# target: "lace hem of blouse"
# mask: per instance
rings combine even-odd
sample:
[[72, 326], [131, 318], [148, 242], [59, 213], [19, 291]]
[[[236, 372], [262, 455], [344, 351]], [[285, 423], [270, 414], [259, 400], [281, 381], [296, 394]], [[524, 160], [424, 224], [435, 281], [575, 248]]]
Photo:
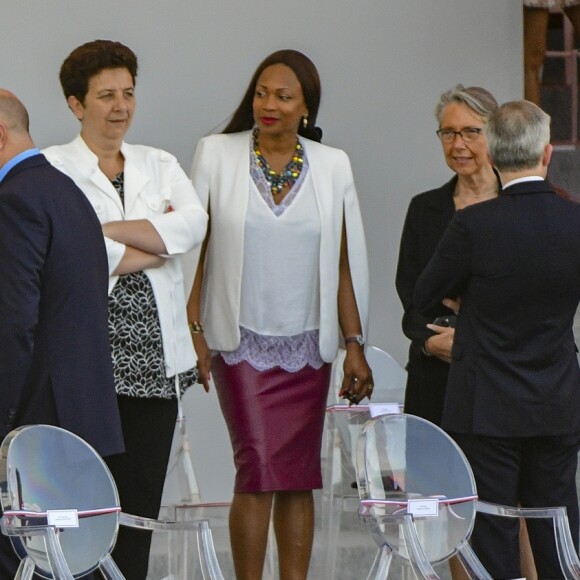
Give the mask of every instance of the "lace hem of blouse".
[[241, 339], [239, 347], [235, 350], [230, 352], [220, 352], [224, 360], [230, 366], [246, 361], [258, 371], [265, 371], [279, 366], [287, 372], [296, 372], [308, 365], [315, 369], [320, 369], [324, 363], [319, 354], [319, 330], [307, 331], [298, 335], [287, 337], [261, 335], [240, 326]]

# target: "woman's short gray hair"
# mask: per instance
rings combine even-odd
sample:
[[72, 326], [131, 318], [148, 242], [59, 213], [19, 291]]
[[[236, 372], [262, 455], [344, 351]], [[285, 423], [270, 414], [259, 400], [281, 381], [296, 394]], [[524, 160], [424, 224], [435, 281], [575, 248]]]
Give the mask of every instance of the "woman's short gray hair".
[[546, 146], [550, 141], [550, 116], [537, 106], [529, 101], [522, 100], [508, 102], [499, 107], [491, 116], [486, 127], [488, 145], [492, 161], [499, 171], [515, 171], [535, 168], [541, 160]]
[[444, 108], [451, 103], [459, 103], [464, 104], [487, 121], [493, 111], [498, 107], [498, 103], [492, 94], [482, 87], [473, 86], [465, 88], [461, 83], [454, 88], [442, 94], [435, 110], [435, 115], [439, 124], [440, 124]]

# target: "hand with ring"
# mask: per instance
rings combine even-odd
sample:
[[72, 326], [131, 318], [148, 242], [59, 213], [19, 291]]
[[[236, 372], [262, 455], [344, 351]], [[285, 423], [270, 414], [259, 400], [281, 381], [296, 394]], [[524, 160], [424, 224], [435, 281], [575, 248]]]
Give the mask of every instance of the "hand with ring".
[[342, 386], [339, 393], [340, 397], [348, 400], [350, 404], [358, 405], [366, 396], [370, 398], [373, 388], [373, 381], [372, 372], [366, 360], [363, 349], [359, 348], [354, 348], [347, 351], [343, 367], [344, 371]]
[[[360, 401], [364, 396], [359, 398], [359, 394], [357, 392], [347, 391], [341, 394], [344, 399], [348, 400], [350, 404], [358, 405]], [[374, 385], [371, 381], [366, 387], [366, 395], [370, 401], [374, 387]], [[351, 382], [355, 387], [359, 382], [358, 377], [353, 377]]]
[[349, 401], [349, 404], [353, 404], [358, 405], [359, 402], [358, 397], [356, 393], [352, 393], [347, 391], [341, 396], [345, 399]]

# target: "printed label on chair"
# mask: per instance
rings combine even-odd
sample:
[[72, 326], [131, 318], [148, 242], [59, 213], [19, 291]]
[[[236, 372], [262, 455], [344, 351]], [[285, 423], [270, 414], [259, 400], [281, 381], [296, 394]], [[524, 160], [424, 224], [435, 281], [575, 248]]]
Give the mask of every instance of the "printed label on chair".
[[395, 403], [370, 403], [368, 405], [371, 418], [374, 418], [381, 415], [390, 414], [397, 414], [401, 413], [399, 404]]
[[68, 510], [47, 510], [47, 523], [49, 525], [61, 528], [70, 527], [79, 527], [78, 513], [76, 509], [70, 509]]
[[434, 517], [438, 516], [439, 501], [436, 499], [427, 499], [424, 498], [420, 499], [408, 499], [408, 505], [407, 512], [416, 517]]

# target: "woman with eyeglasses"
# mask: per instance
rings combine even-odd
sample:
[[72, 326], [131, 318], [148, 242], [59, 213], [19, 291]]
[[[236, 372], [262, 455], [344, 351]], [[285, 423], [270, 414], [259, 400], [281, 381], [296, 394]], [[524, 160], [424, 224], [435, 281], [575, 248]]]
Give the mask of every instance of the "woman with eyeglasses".
[[415, 196], [410, 202], [402, 234], [396, 278], [396, 287], [404, 309], [402, 325], [404, 333], [411, 341], [407, 367], [408, 375], [405, 399], [405, 411], [440, 425], [454, 334], [453, 319], [458, 306], [451, 301], [442, 305], [438, 316], [440, 324], [433, 325], [434, 320], [427, 320], [414, 309], [412, 302], [413, 291], [418, 278], [428, 263], [455, 211], [476, 203], [496, 197], [502, 186], [489, 161], [487, 142], [484, 130], [487, 120], [497, 105], [495, 98], [484, 88], [458, 86], [442, 95], [435, 111], [439, 127], [436, 133], [441, 143], [444, 159], [455, 175], [442, 186]]
[[[497, 197], [501, 189], [499, 177], [489, 162], [487, 141], [484, 129], [488, 119], [498, 104], [492, 94], [484, 88], [458, 86], [442, 94], [434, 112], [440, 128], [435, 132], [440, 141], [446, 163], [455, 175], [441, 187], [416, 195], [410, 202], [402, 234], [396, 278], [396, 287], [404, 309], [402, 325], [405, 334], [411, 341], [407, 367], [408, 374], [405, 397], [405, 412], [422, 417], [437, 425], [441, 424], [442, 413], [454, 335], [453, 321], [460, 305], [454, 299], [446, 299], [435, 319], [438, 324], [421, 316], [413, 307], [412, 296], [418, 278], [429, 261], [454, 213], [470, 205]], [[520, 541], [523, 572], [528, 579], [537, 578], [525, 526], [523, 521]], [[463, 580], [466, 576], [460, 563], [453, 558], [450, 565], [454, 580]]]

